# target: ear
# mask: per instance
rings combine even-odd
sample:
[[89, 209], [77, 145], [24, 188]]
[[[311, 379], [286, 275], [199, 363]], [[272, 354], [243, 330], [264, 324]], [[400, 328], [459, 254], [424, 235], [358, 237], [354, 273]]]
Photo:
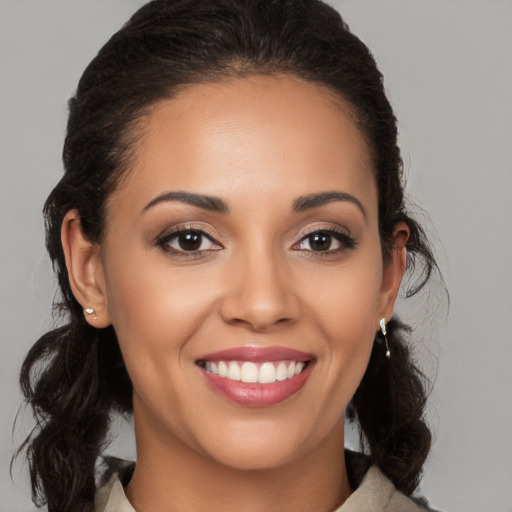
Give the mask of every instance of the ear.
[[380, 295], [380, 312], [377, 324], [383, 316], [388, 322], [393, 314], [395, 302], [397, 297], [402, 279], [406, 269], [407, 259], [407, 254], [406, 245], [410, 232], [408, 226], [404, 222], [400, 222], [394, 228], [391, 250], [384, 264]]
[[[69, 210], [65, 216], [61, 228], [61, 238], [71, 289], [78, 302], [82, 305], [86, 319], [92, 326], [99, 328], [107, 327], [111, 323], [109, 315], [104, 274], [99, 245], [91, 243], [86, 237], [82, 230], [80, 218], [77, 210]], [[85, 314], [85, 310], [90, 308], [95, 311], [90, 314]]]

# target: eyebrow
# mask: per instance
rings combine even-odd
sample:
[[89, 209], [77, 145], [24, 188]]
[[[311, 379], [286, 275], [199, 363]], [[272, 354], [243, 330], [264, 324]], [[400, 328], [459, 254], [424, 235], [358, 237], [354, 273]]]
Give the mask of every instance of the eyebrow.
[[227, 204], [221, 199], [216, 197], [189, 192], [179, 191], [174, 191], [172, 192], [165, 193], [153, 199], [144, 207], [143, 212], [144, 212], [162, 202], [175, 201], [183, 202], [206, 210], [220, 213], [227, 213], [229, 210]]
[[367, 219], [367, 214], [362, 204], [357, 198], [350, 194], [344, 192], [334, 191], [328, 191], [324, 192], [302, 196], [296, 199], [293, 204], [293, 212], [303, 212], [329, 203], [335, 201], [349, 202], [355, 205], [361, 212], [366, 221]]
[[[221, 199], [217, 197], [182, 191], [175, 191], [165, 193], [153, 199], [144, 207], [143, 212], [161, 203], [171, 201], [177, 201], [182, 202], [210, 211], [221, 213], [228, 213], [229, 209], [227, 203]], [[334, 191], [327, 191], [319, 193], [301, 196], [294, 201], [292, 208], [293, 212], [298, 213], [306, 211], [336, 201], [349, 202], [357, 206], [366, 220], [367, 219], [366, 212], [360, 201], [352, 195], [344, 192]]]

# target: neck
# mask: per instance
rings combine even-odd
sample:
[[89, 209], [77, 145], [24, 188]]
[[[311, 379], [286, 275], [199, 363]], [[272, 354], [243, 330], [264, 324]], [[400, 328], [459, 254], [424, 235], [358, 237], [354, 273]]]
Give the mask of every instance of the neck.
[[322, 512], [334, 510], [342, 504], [351, 493], [346, 470], [344, 454], [343, 423], [337, 426], [320, 446], [316, 446], [314, 451], [302, 454], [300, 458], [275, 467], [261, 469], [243, 470], [224, 465], [175, 438], [169, 438], [168, 431], [164, 441], [159, 435], [144, 435], [145, 425], [135, 417], [138, 453], [136, 468], [133, 477], [126, 489], [126, 495], [137, 512], [190, 512], [200, 510], [204, 512], [233, 512], [243, 510], [247, 512], [295, 512], [299, 510]]

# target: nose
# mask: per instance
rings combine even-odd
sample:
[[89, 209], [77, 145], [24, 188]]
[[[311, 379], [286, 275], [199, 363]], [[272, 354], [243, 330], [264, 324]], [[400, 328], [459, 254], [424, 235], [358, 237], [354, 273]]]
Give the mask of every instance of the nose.
[[221, 316], [227, 324], [244, 326], [255, 332], [264, 332], [286, 324], [294, 323], [299, 318], [299, 300], [293, 289], [293, 280], [290, 271], [285, 262], [269, 253], [266, 257], [254, 254], [248, 257], [241, 256], [237, 261], [231, 261], [228, 273], [228, 283], [221, 307]]

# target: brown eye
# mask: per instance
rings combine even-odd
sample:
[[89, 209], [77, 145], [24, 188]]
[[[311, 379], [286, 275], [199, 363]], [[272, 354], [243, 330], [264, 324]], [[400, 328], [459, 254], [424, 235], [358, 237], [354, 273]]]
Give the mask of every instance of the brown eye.
[[348, 249], [354, 248], [356, 244], [355, 240], [345, 233], [339, 232], [332, 230], [318, 230], [305, 236], [294, 248], [300, 250], [321, 253], [336, 253]]
[[311, 250], [316, 251], [325, 251], [331, 249], [332, 240], [332, 236], [330, 234], [323, 232], [318, 232], [308, 237], [309, 245]]
[[203, 232], [199, 230], [187, 229], [180, 229], [180, 230], [163, 237], [158, 243], [164, 250], [176, 253], [189, 253], [218, 250], [222, 248], [208, 236]]
[[185, 251], [194, 251], [198, 250], [201, 246], [202, 242], [202, 236], [199, 232], [191, 231], [190, 232], [180, 233], [177, 238], [177, 243], [178, 241], [179, 248]]
[[324, 252], [336, 250], [340, 248], [343, 245], [338, 238], [337, 238], [332, 234], [326, 231], [317, 231], [305, 237], [300, 243], [300, 249], [305, 250], [317, 252]]

